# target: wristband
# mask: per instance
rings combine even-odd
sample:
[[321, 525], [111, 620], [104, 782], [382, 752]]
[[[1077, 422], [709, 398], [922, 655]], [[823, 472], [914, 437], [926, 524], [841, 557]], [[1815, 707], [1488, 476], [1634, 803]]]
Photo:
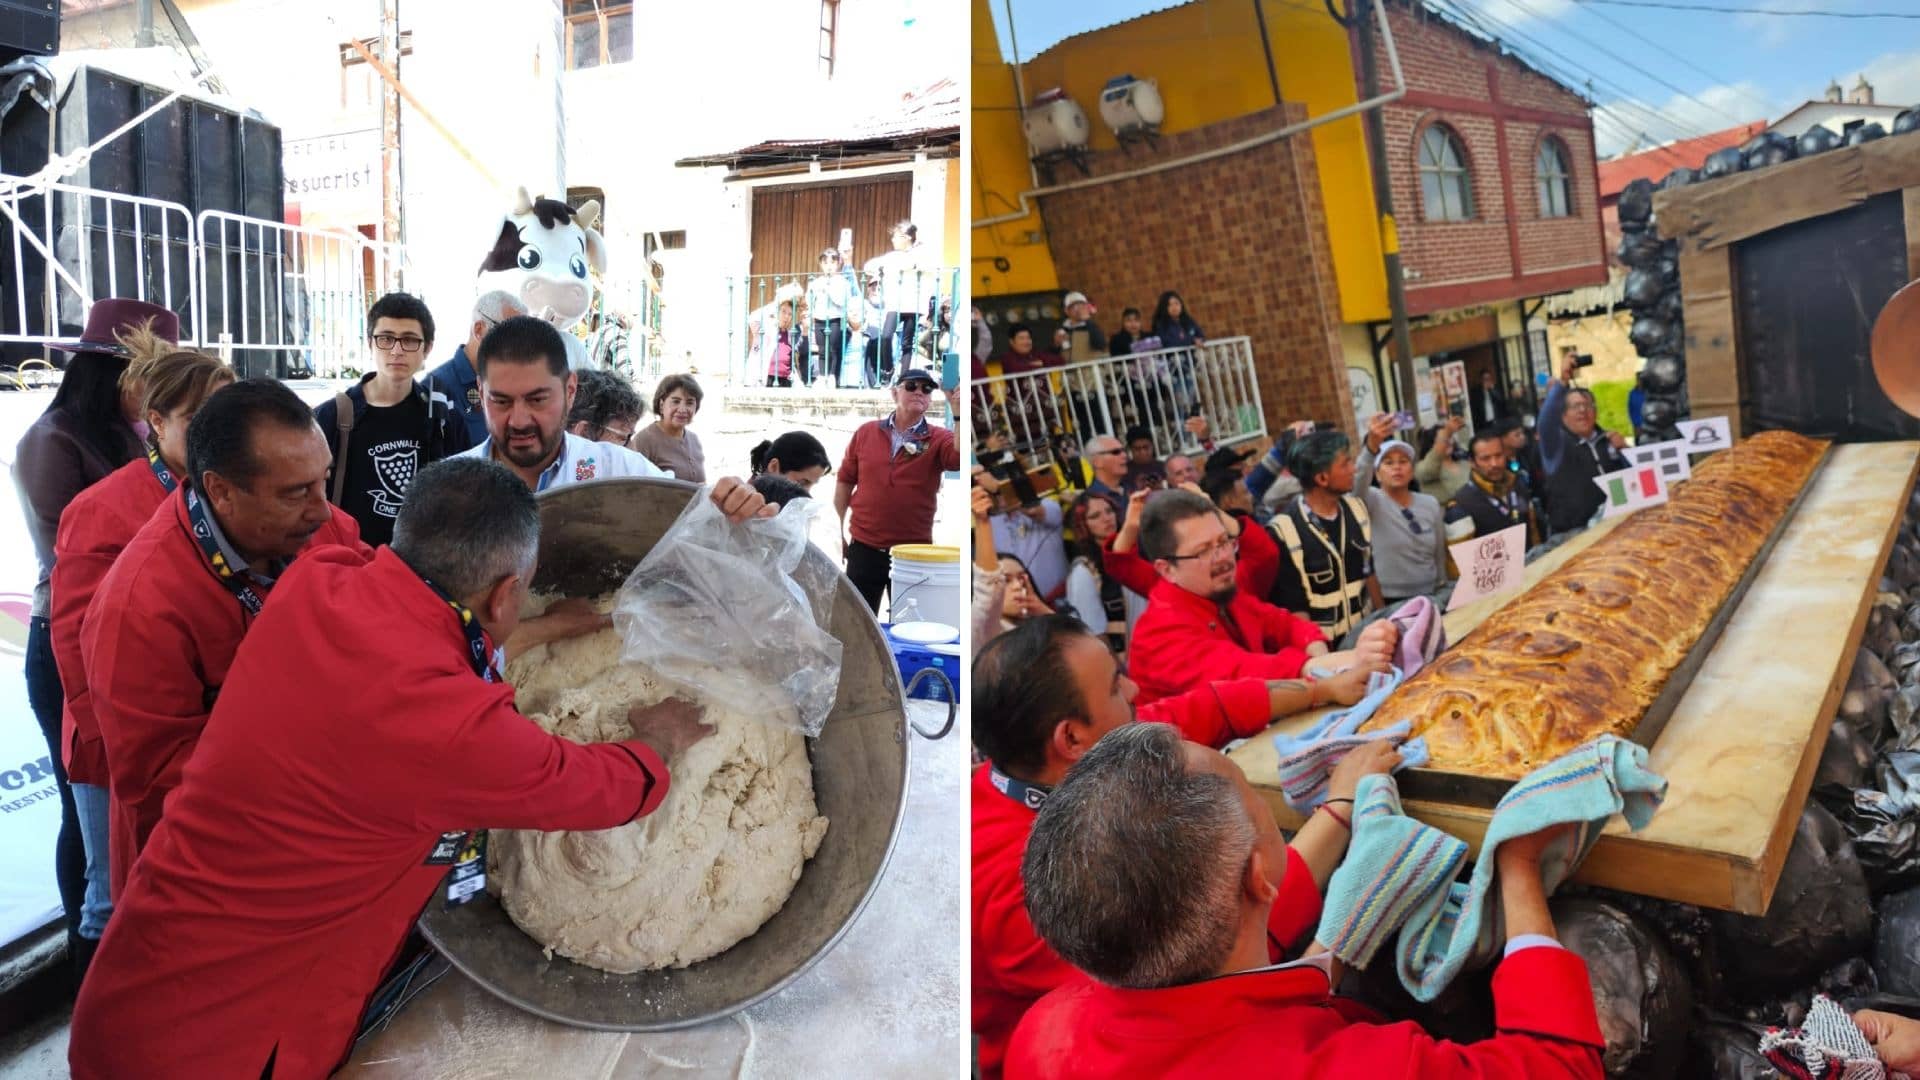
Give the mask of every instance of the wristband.
[[1347, 831], [1351, 834], [1352, 828], [1350, 820], [1324, 802], [1317, 808], [1329, 815]]
[[1323, 804], [1346, 803], [1350, 805], [1354, 803], [1354, 799], [1345, 797], [1335, 797], [1323, 800]]

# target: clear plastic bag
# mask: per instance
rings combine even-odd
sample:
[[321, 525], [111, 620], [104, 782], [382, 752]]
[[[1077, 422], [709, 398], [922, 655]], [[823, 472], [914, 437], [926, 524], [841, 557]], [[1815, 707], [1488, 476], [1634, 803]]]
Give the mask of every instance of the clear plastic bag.
[[620, 588], [612, 617], [624, 641], [623, 659], [643, 663], [664, 679], [710, 699], [723, 700], [774, 723], [817, 737], [834, 706], [842, 664], [842, 645], [830, 630], [836, 574], [821, 560], [807, 560], [809, 523], [821, 506], [812, 499], [793, 499], [777, 516], [736, 524], [729, 522], [702, 489]]

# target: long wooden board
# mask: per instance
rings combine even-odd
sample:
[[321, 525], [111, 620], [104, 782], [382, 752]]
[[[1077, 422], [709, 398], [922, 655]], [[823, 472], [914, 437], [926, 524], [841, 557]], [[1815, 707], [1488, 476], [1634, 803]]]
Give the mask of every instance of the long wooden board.
[[[1610, 825], [1575, 879], [1628, 892], [1750, 914], [1766, 912], [1862, 634], [1878, 583], [1920, 465], [1920, 442], [1837, 446], [1653, 748], [1649, 764], [1669, 781], [1668, 799], [1647, 829], [1631, 835], [1618, 818]], [[1322, 714], [1285, 719], [1230, 753], [1271, 805], [1283, 828], [1295, 828], [1303, 819], [1284, 804], [1271, 734], [1299, 731]], [[1491, 814], [1476, 808], [1408, 801], [1407, 813], [1478, 846]], [[1529, 586], [1599, 538], [1605, 522], [1527, 569]], [[1498, 599], [1482, 612], [1465, 607], [1447, 618], [1449, 641], [1457, 640], [1499, 605]]]

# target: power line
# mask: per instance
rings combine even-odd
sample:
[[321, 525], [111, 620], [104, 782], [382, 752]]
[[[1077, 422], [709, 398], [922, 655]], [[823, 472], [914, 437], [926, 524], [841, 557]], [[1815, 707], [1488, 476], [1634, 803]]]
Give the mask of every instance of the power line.
[[[1589, 39], [1583, 39], [1589, 47], [1653, 81], [1679, 94], [1703, 108], [1720, 115], [1737, 124], [1746, 121], [1704, 101], [1690, 92], [1654, 73], [1637, 65], [1630, 60], [1601, 46]], [[1506, 0], [1536, 18], [1544, 19], [1542, 15], [1524, 0]]]
[[1659, 9], [1698, 13], [1731, 14], [1747, 14], [1792, 17], [1820, 17], [1850, 19], [1891, 19], [1920, 20], [1920, 13], [1906, 12], [1846, 12], [1821, 9], [1774, 9], [1728, 5], [1679, 3], [1666, 0], [1574, 0], [1581, 5], [1602, 4], [1626, 7]]
[[1687, 68], [1719, 85], [1735, 90], [1748, 100], [1761, 105], [1765, 115], [1770, 115], [1775, 107], [1772, 101], [1752, 92], [1739, 88], [1740, 84], [1705, 69], [1690, 59], [1641, 34], [1632, 27], [1592, 7], [1582, 7], [1586, 13], [1621, 30], [1634, 35], [1637, 42], [1647, 46], [1677, 61]]

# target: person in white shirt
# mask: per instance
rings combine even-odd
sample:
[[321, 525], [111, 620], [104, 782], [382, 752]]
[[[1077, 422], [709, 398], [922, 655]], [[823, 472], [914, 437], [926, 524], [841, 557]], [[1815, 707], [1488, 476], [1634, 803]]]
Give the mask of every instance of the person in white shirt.
[[509, 468], [536, 492], [568, 484], [621, 476], [664, 477], [668, 475], [642, 455], [612, 443], [593, 441], [567, 432], [565, 424], [577, 390], [577, 375], [569, 368], [567, 351], [561, 332], [543, 320], [528, 315], [504, 320], [483, 338], [475, 362], [483, 396], [488, 438], [460, 455], [491, 459]]
[[824, 380], [829, 387], [842, 385], [842, 367], [850, 317], [857, 328], [860, 312], [848, 310], [855, 301], [852, 274], [842, 268], [842, 255], [837, 249], [827, 248], [819, 256], [820, 273], [809, 282], [806, 295], [808, 311], [812, 322], [813, 352], [818, 359], [815, 365], [816, 382]]
[[894, 226], [891, 235], [893, 250], [869, 260], [865, 268], [868, 277], [879, 276], [883, 287], [884, 318], [881, 343], [880, 380], [883, 385], [889, 381], [896, 366], [912, 366], [920, 319], [925, 314], [930, 274], [925, 262], [925, 250], [917, 241], [917, 225], [903, 219]]

